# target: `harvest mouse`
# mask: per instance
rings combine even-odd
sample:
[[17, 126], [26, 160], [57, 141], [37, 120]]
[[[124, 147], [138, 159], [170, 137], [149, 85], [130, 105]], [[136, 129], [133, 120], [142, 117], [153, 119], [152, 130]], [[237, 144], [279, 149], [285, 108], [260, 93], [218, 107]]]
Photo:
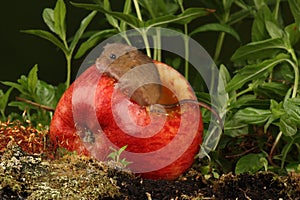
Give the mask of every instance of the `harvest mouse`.
[[134, 47], [119, 43], [112, 43], [106, 45], [103, 51], [96, 61], [96, 66], [98, 70], [103, 73], [106, 73], [114, 78], [118, 81], [117, 85], [119, 89], [137, 103], [142, 106], [146, 106], [151, 105], [157, 103], [161, 93], [161, 86], [160, 77], [157, 69], [151, 58], [150, 58]]
[[[96, 66], [98, 70], [102, 73], [106, 73], [114, 78], [118, 81], [118, 86], [124, 94], [131, 96], [130, 98], [142, 106], [148, 106], [149, 110], [153, 112], [159, 112], [164, 109], [172, 109], [180, 106], [181, 104], [190, 103], [203, 107], [211, 111], [217, 118], [223, 130], [222, 120], [219, 116], [214, 110], [204, 103], [196, 101], [198, 100], [186, 99], [180, 100], [179, 102], [171, 104], [159, 104], [157, 103], [161, 95], [161, 85], [159, 73], [156, 67], [151, 58], [150, 58], [134, 47], [119, 43], [112, 43], [105, 46], [103, 51], [96, 61]], [[141, 87], [136, 88], [137, 85]], [[131, 95], [132, 91], [134, 93]]]

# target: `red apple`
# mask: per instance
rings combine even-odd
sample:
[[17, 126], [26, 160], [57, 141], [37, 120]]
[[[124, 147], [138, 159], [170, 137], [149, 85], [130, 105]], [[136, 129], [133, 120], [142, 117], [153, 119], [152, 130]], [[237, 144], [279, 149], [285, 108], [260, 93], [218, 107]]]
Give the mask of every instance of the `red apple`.
[[[66, 91], [59, 102], [52, 120], [50, 128], [51, 139], [60, 147], [64, 147], [71, 151], [75, 151], [79, 154], [91, 155], [100, 160], [107, 160], [107, 156], [111, 151], [110, 147], [116, 148], [120, 148], [127, 145], [126, 150], [121, 154], [128, 161], [133, 162], [127, 167], [144, 178], [157, 179], [175, 179], [189, 168], [194, 161], [194, 157], [199, 150], [202, 139], [203, 125], [200, 110], [198, 105], [190, 103], [183, 104], [179, 107], [162, 112], [143, 107], [132, 101], [119, 90], [115, 88], [116, 80], [106, 75], [99, 72], [94, 65], [80, 75], [70, 87]], [[156, 62], [163, 86], [161, 98], [158, 103], [163, 104], [169, 104], [177, 102], [183, 99], [196, 99], [193, 90], [183, 76], [172, 68], [162, 63]]]

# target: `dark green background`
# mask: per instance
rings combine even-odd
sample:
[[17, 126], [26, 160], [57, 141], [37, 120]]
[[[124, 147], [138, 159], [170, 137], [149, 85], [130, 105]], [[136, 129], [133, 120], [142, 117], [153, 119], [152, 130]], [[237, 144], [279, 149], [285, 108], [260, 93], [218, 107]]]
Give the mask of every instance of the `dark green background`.
[[[1, 66], [0, 81], [8, 80], [11, 81], [15, 81], [23, 74], [27, 75], [30, 69], [37, 63], [39, 67], [39, 78], [49, 83], [56, 85], [61, 82], [65, 82], [66, 70], [64, 57], [62, 52], [49, 42], [43, 39], [27, 34], [21, 33], [20, 30], [33, 29], [40, 29], [49, 30], [43, 21], [42, 16], [43, 9], [49, 7], [53, 9], [57, 0], [28, 0], [24, 1], [20, 0], [18, 1], [4, 1], [2, 6], [1, 19], [2, 17], [1, 34], [2, 45], [1, 58]], [[79, 25], [81, 19], [87, 15], [88, 11], [82, 9], [76, 8], [69, 4], [69, 1], [64, 1], [67, 5], [67, 24], [68, 36], [72, 36]], [[89, 27], [91, 29], [101, 29], [105, 20], [103, 14], [98, 14], [97, 17]], [[205, 48], [209, 47], [214, 48], [217, 34], [213, 33], [209, 33], [213, 38], [210, 46], [205, 38], [200, 39], [206, 43], [207, 43]], [[76, 72], [82, 60], [73, 61], [73, 80], [76, 74]], [[111, 1], [115, 10], [122, 6], [119, 1]], [[8, 88], [0, 84], [0, 88], [5, 90]]]
[[[20, 30], [33, 29], [40, 29], [49, 30], [43, 21], [42, 16], [43, 9], [49, 7], [53, 9], [57, 0], [28, 0], [24, 1], [20, 0], [18, 1], [4, 1], [1, 6], [2, 10], [1, 17], [1, 65], [0, 81], [15, 81], [23, 74], [27, 75], [30, 69], [37, 63], [39, 67], [38, 78], [54, 85], [65, 81], [66, 77], [66, 71], [65, 60], [62, 52], [57, 49], [53, 44], [43, 39], [27, 34], [21, 33]], [[69, 37], [73, 35], [75, 31], [79, 26], [80, 22], [89, 12], [83, 9], [76, 8], [69, 4], [69, 1], [64, 1], [67, 5], [67, 29]], [[218, 33], [211, 32], [205, 33], [197, 34], [195, 39], [212, 55], [217, 41]], [[240, 44], [230, 36], [226, 36], [221, 56], [221, 63], [228, 62], [230, 56], [233, 52]], [[244, 20], [242, 24], [237, 24], [234, 28], [240, 33], [243, 43], [249, 42], [249, 38], [251, 27], [251, 19]], [[99, 30], [109, 26], [105, 22], [105, 18], [103, 14], [98, 14], [89, 27], [89, 29]], [[190, 28], [191, 30], [196, 27], [209, 21], [214, 20], [213, 15], [195, 20]], [[73, 80], [80, 65], [83, 60], [73, 60], [72, 79]], [[111, 2], [113, 9], [119, 10], [123, 7], [119, 0], [112, 0]], [[191, 2], [197, 6], [200, 3], [196, 0]], [[4, 85], [0, 84], [0, 89], [8, 89]], [[290, 16], [289, 9], [287, 8], [286, 16]]]
[[[2, 23], [1, 28], [1, 67], [0, 80], [16, 81], [22, 74], [28, 74], [29, 70], [37, 63], [39, 67], [39, 78], [55, 85], [61, 82], [64, 82], [66, 77], [65, 60], [62, 52], [49, 42], [40, 38], [20, 32], [20, 30], [33, 29], [41, 29], [48, 30], [42, 19], [42, 13], [44, 8], [48, 7], [52, 8], [55, 6], [56, 0], [28, 0], [24, 1], [21, 0], [17, 1], [4, 1], [4, 6], [2, 5], [1, 19]], [[70, 37], [79, 25], [80, 21], [88, 12], [82, 9], [79, 9], [72, 7], [66, 1], [68, 10], [67, 13], [67, 23], [69, 35]], [[0, 89], [6, 88], [1, 84]]]

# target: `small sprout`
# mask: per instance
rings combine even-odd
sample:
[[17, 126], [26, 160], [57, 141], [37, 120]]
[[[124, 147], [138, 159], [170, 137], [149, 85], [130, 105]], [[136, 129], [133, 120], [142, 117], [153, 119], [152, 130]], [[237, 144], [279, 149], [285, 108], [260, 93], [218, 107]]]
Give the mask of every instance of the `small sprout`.
[[126, 161], [126, 158], [120, 159], [122, 153], [127, 147], [127, 145], [126, 145], [122, 147], [118, 150], [111, 147], [109, 148], [114, 152], [112, 152], [106, 157], [113, 159], [111, 160], [117, 164], [121, 164], [122, 168], [124, 168], [131, 163], [133, 162]]

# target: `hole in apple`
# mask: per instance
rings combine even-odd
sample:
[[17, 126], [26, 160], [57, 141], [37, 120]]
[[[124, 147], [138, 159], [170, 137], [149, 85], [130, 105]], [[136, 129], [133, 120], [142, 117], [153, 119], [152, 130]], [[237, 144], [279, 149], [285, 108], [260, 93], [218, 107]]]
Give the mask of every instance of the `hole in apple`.
[[175, 94], [170, 89], [165, 86], [162, 85], [161, 90], [161, 95], [158, 101], [158, 104], [174, 104], [178, 103], [178, 100]]
[[80, 126], [76, 126], [76, 129], [79, 136], [82, 140], [84, 143], [88, 143], [93, 144], [95, 143], [95, 138], [94, 134], [89, 128]]

